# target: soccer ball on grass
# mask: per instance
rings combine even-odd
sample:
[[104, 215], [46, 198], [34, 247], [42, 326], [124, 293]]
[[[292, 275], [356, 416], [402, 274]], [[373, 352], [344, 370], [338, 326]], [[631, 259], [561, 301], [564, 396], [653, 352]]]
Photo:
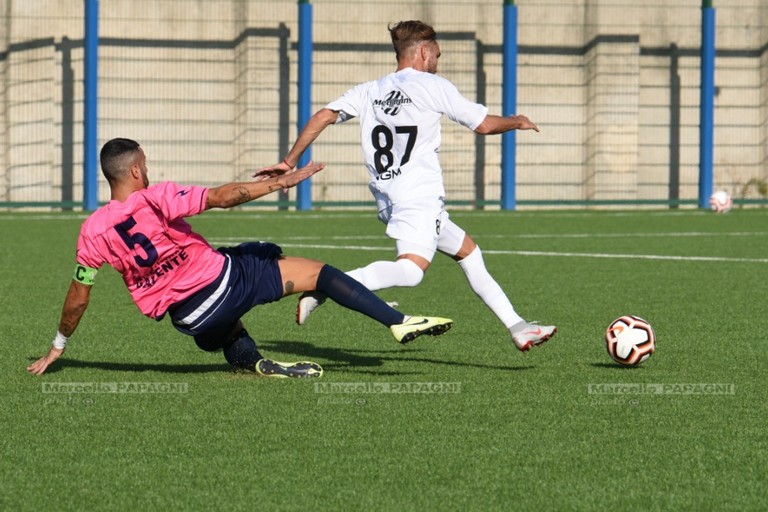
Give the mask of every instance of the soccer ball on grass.
[[711, 209], [716, 213], [726, 213], [730, 211], [733, 205], [733, 201], [728, 192], [723, 190], [713, 193], [710, 197], [709, 203]]
[[627, 315], [618, 318], [609, 325], [605, 337], [607, 351], [614, 361], [624, 366], [630, 367], [637, 366], [651, 357], [655, 350], [656, 338], [654, 330], [647, 321], [637, 316]]

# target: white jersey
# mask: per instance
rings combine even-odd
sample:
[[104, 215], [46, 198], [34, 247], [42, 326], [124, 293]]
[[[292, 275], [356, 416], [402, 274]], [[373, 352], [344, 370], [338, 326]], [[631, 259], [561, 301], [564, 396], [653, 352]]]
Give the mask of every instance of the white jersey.
[[444, 113], [452, 120], [473, 130], [485, 119], [488, 109], [483, 105], [472, 102], [465, 98], [451, 82], [437, 75], [406, 68], [377, 80], [361, 84], [349, 90], [340, 98], [325, 107], [339, 112], [337, 123], [344, 122], [353, 117], [360, 117], [361, 139], [365, 162], [371, 178], [369, 186], [379, 204], [380, 209], [389, 204], [415, 199], [442, 199], [445, 195], [439, 156], [441, 141], [440, 119]]

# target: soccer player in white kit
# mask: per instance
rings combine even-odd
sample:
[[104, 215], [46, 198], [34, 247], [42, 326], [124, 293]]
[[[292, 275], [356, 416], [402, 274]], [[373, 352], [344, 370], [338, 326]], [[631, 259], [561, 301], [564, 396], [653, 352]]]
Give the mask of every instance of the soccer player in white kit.
[[[504, 292], [486, 269], [480, 249], [472, 238], [450, 219], [444, 207], [445, 192], [439, 158], [441, 139], [441, 119], [443, 115], [481, 135], [498, 134], [517, 129], [539, 131], [536, 125], [522, 114], [505, 117], [489, 115], [487, 107], [467, 100], [451, 82], [437, 75], [437, 64], [441, 53], [434, 29], [421, 21], [402, 21], [389, 27], [398, 63], [397, 71], [377, 80], [358, 85], [316, 113], [307, 124], [283, 162], [257, 171], [254, 176], [267, 177], [281, 174], [296, 167], [304, 152], [328, 125], [359, 118], [365, 164], [370, 175], [369, 187], [377, 203], [380, 220], [387, 224], [386, 235], [396, 241], [397, 261], [379, 261], [347, 273], [373, 291], [396, 286], [415, 286], [420, 283], [436, 252], [440, 251], [456, 260], [464, 271], [473, 290], [497, 316], [509, 331], [517, 347], [525, 352], [551, 338], [556, 332], [556, 327], [528, 323], [517, 313]], [[325, 299], [321, 293], [307, 293], [300, 298], [296, 321], [302, 325], [307, 318]]]

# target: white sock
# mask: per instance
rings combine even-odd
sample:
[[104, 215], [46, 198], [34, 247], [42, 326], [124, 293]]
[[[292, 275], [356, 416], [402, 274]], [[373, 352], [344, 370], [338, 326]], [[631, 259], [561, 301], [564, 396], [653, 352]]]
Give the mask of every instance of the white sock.
[[418, 265], [409, 259], [403, 258], [393, 262], [389, 261], [376, 261], [364, 267], [352, 270], [346, 274], [358, 281], [372, 291], [398, 286], [403, 287], [410, 287], [417, 286], [423, 279], [424, 273]]
[[495, 314], [508, 329], [524, 320], [518, 315], [504, 292], [498, 284], [488, 272], [485, 266], [479, 245], [471, 254], [458, 262], [466, 275], [472, 289]]

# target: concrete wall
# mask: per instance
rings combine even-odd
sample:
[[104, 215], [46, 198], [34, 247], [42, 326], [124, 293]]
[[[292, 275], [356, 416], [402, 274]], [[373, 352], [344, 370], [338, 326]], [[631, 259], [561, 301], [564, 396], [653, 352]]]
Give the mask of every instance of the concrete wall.
[[[674, 192], [682, 200], [696, 199], [698, 171], [700, 0], [660, 1], [648, 5], [629, 0], [519, 0], [519, 111], [536, 120], [543, 132], [518, 133], [518, 196], [520, 200], [561, 201], [668, 200]], [[298, 7], [293, 0], [113, 0], [101, 3], [99, 143], [119, 135], [138, 139], [146, 149], [153, 181], [169, 179], [206, 185], [248, 178], [252, 169], [280, 160], [296, 136]], [[82, 198], [83, 2], [0, 0], [0, 202], [79, 202]], [[404, 18], [422, 19], [435, 25], [441, 41], [440, 73], [454, 82], [467, 97], [488, 104], [492, 113], [501, 113], [503, 0], [462, 0], [444, 1], [314, 0], [314, 109], [319, 108], [359, 82], [374, 79], [395, 69], [385, 25]], [[717, 43], [715, 159], [716, 187], [739, 193], [747, 182], [768, 180], [768, 7], [763, 0], [742, 0], [736, 5], [717, 2]], [[497, 201], [500, 194], [501, 137], [477, 138], [467, 130], [445, 120], [442, 153], [449, 199], [471, 202], [478, 198]], [[356, 123], [330, 128], [313, 147], [314, 158], [329, 162], [329, 170], [315, 179], [315, 201], [369, 202]], [[103, 184], [99, 199], [105, 200], [108, 192]]]

